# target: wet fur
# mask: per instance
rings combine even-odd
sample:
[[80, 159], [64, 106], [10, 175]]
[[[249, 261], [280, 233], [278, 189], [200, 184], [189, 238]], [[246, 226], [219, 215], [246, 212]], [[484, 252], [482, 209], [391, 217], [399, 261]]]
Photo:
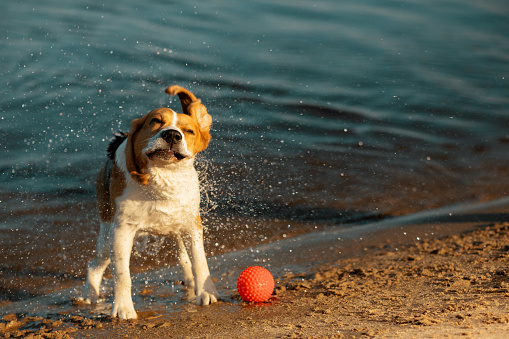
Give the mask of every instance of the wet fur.
[[[184, 113], [178, 114], [167, 108], [157, 109], [138, 119], [133, 120], [129, 133], [117, 133], [108, 146], [108, 160], [99, 174], [97, 182], [98, 206], [101, 224], [96, 251], [96, 256], [89, 264], [83, 299], [90, 304], [99, 300], [99, 289], [104, 271], [110, 262], [114, 279], [114, 299], [111, 315], [127, 319], [137, 318], [131, 296], [131, 283], [129, 269], [129, 263], [134, 237], [138, 231], [149, 232], [160, 235], [172, 235], [176, 240], [178, 248], [178, 260], [184, 272], [184, 280], [188, 288], [189, 298], [196, 298], [196, 304], [205, 305], [217, 301], [219, 295], [211, 279], [203, 246], [203, 232], [200, 215], [200, 195], [198, 175], [194, 167], [194, 156], [206, 148], [210, 140], [209, 128], [212, 121], [203, 104], [190, 92], [177, 86], [167, 88], [167, 94], [179, 95]], [[177, 131], [182, 136], [178, 142], [167, 143], [163, 141], [165, 131]], [[152, 152], [155, 146], [157, 152]]]

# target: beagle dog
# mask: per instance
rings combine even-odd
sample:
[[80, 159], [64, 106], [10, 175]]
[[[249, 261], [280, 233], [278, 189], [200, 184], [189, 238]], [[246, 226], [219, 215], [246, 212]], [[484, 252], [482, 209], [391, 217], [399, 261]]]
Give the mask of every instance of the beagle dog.
[[129, 133], [117, 134], [108, 147], [109, 158], [99, 174], [96, 185], [100, 220], [100, 228], [94, 260], [89, 261], [83, 299], [87, 303], [97, 303], [99, 296], [99, 289], [103, 274], [110, 261], [114, 284], [114, 295], [112, 315], [125, 319], [136, 319], [137, 315], [132, 301], [129, 265], [134, 237], [139, 230], [159, 235], [174, 235], [178, 249], [178, 262], [184, 272], [184, 282], [189, 288], [189, 297], [196, 298], [197, 305], [206, 305], [218, 301], [219, 295], [210, 275], [203, 244], [203, 232], [200, 214], [200, 196], [198, 175], [193, 163], [195, 155], [206, 148], [211, 138], [209, 131], [212, 120], [205, 107], [191, 92], [179, 86], [171, 86], [166, 89], [168, 95], [178, 95], [184, 113], [178, 113], [168, 108], [158, 108], [142, 117], [132, 121]]

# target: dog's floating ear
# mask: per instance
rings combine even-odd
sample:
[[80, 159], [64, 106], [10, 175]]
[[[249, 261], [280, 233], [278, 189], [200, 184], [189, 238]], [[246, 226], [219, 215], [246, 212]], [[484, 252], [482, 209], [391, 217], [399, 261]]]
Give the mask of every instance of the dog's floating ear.
[[[167, 88], [166, 93], [170, 95], [178, 95], [183, 109], [183, 113], [195, 118], [198, 123], [201, 133], [208, 134], [212, 123], [212, 118], [208, 113], [205, 106], [201, 102], [201, 100], [196, 98], [194, 94], [188, 90], [180, 86], [175, 85]], [[210, 141], [210, 135], [208, 135], [208, 138]]]
[[194, 95], [193, 93], [186, 89], [180, 86], [174, 85], [168, 87], [165, 92], [171, 96], [178, 95], [180, 101], [182, 106], [183, 112], [184, 114], [191, 115], [188, 109], [190, 104], [198, 100]]
[[167, 88], [166, 93], [170, 95], [178, 95], [180, 101], [182, 106], [183, 113], [188, 115], [195, 119], [199, 126], [201, 138], [196, 152], [202, 152], [207, 146], [210, 141], [211, 137], [210, 133], [209, 133], [212, 122], [212, 118], [208, 113], [206, 107], [202, 104], [200, 99], [197, 99], [193, 93], [186, 89], [180, 86], [175, 85]]
[[137, 181], [143, 185], [147, 185], [150, 177], [148, 174], [144, 173], [146, 168], [148, 164], [146, 160], [136, 155], [136, 151], [135, 146], [136, 137], [144, 123], [145, 123], [146, 117], [142, 117], [144, 118], [134, 119], [131, 123], [130, 131], [127, 138], [127, 142], [125, 151], [126, 161], [126, 167], [129, 172], [134, 180]]
[[206, 107], [202, 104], [199, 99], [192, 103], [187, 107], [191, 117], [195, 118], [199, 125], [200, 131], [208, 133], [210, 129], [212, 122], [212, 118], [208, 113]]

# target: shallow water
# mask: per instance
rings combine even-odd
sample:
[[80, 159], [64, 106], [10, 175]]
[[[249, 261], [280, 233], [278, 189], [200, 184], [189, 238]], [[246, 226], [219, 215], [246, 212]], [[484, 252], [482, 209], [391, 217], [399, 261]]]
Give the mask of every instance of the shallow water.
[[[342, 223], [410, 213], [465, 201], [485, 201], [507, 195], [509, 99], [509, 7], [504, 0], [472, 1], [294, 1], [206, 2], [162, 1], [109, 3], [52, 1], [1, 2], [0, 6], [0, 94], [0, 203], [1, 293], [6, 298], [23, 299], [59, 286], [70, 286], [82, 280], [86, 263], [93, 249], [98, 225], [95, 213], [94, 179], [104, 159], [109, 136], [119, 129], [127, 130], [131, 120], [155, 108], [168, 105], [178, 110], [180, 104], [163, 93], [166, 85], [179, 84], [192, 90], [205, 103], [214, 120], [212, 146], [199, 158], [199, 168], [207, 174], [208, 199], [203, 200], [208, 231], [207, 250], [211, 255]], [[172, 245], [155, 239], [141, 239], [134, 260], [135, 272], [161, 266], [173, 260]]]

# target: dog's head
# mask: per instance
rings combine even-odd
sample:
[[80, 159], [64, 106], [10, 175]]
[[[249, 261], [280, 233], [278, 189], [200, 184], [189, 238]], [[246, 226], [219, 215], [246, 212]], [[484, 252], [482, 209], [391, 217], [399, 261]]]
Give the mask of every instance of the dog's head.
[[126, 165], [133, 178], [145, 186], [148, 182], [149, 176], [146, 170], [149, 164], [160, 166], [170, 165], [193, 157], [207, 147], [211, 137], [209, 132], [212, 120], [205, 107], [191, 92], [179, 86], [170, 86], [165, 91], [170, 95], [178, 95], [184, 113], [178, 113], [168, 108], [159, 108], [138, 119], [132, 121], [126, 145]]

